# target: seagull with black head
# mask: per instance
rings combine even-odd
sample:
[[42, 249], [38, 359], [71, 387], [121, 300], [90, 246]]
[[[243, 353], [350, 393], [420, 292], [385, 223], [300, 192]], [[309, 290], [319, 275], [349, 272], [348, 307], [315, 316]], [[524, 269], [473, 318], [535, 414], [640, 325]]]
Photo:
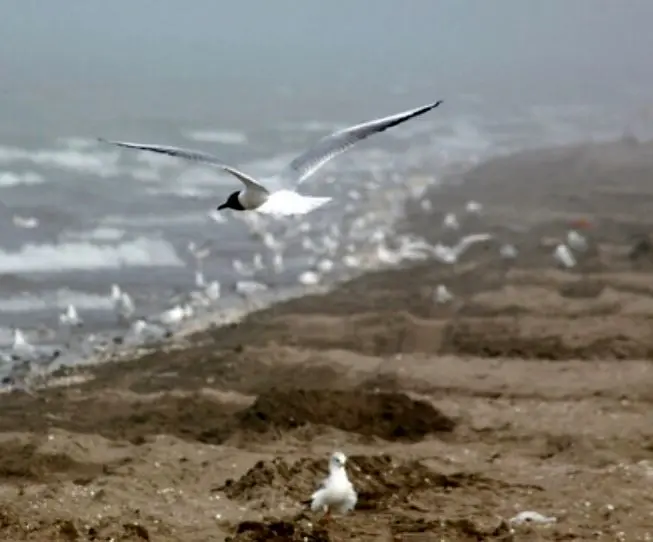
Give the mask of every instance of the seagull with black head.
[[170, 146], [100, 139], [100, 141], [121, 147], [159, 153], [192, 161], [216, 166], [232, 175], [241, 181], [243, 188], [230, 194], [224, 203], [217, 207], [218, 210], [230, 209], [236, 211], [252, 211], [275, 216], [289, 216], [306, 214], [328, 203], [333, 198], [327, 197], [314, 197], [300, 194], [297, 190], [301, 184], [327, 162], [364, 139], [427, 113], [441, 104], [441, 100], [420, 107], [339, 130], [321, 139], [313, 146], [290, 162], [271, 184], [278, 185], [278, 189], [269, 188], [249, 175], [225, 163], [213, 155], [199, 151]]

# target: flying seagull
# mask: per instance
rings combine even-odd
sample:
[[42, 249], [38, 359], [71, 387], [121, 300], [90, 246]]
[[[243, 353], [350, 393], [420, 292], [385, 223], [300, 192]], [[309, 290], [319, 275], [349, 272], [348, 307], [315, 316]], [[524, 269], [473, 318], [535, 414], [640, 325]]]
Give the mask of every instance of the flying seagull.
[[323, 138], [288, 164], [276, 179], [283, 188], [276, 190], [270, 190], [257, 180], [233, 167], [227, 165], [216, 157], [204, 152], [170, 146], [143, 144], [131, 142], [107, 140], [100, 137], [99, 141], [121, 147], [154, 152], [184, 159], [216, 166], [236, 177], [243, 183], [244, 189], [231, 193], [225, 202], [216, 208], [219, 210], [230, 209], [237, 211], [247, 211], [254, 210], [260, 213], [279, 216], [302, 215], [314, 210], [330, 201], [331, 197], [316, 197], [304, 196], [296, 191], [300, 184], [331, 159], [347, 150], [360, 141], [429, 112], [441, 104], [441, 100], [427, 105], [339, 130]]

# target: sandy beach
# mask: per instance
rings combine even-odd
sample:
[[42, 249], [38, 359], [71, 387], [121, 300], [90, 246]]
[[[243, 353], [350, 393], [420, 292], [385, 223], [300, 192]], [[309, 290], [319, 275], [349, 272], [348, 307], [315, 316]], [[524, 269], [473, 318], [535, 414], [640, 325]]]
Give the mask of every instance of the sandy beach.
[[[308, 295], [251, 314], [236, 324], [197, 332], [175, 345], [132, 359], [67, 370], [70, 377], [84, 376], [85, 383], [39, 391], [35, 396], [17, 392], [0, 396], [0, 537], [3, 541], [190, 541], [650, 540], [653, 535], [653, 415], [653, 275], [653, 145], [626, 139], [617, 142], [532, 151], [488, 161], [428, 192], [433, 209], [426, 212], [410, 201], [401, 228], [434, 243], [442, 238], [441, 217], [473, 198], [483, 204], [483, 213], [464, 222], [461, 234], [488, 231], [520, 250], [514, 262], [500, 259], [496, 242], [476, 246], [454, 267], [431, 261], [409, 267], [368, 273], [324, 294]], [[337, 448], [349, 456], [348, 471], [360, 495], [355, 512], [325, 524], [302, 505], [326, 472], [328, 455]], [[551, 254], [575, 221], [583, 219], [589, 247], [570, 271], [557, 266]], [[446, 306], [434, 303], [432, 289], [445, 283], [455, 298]], [[510, 520], [525, 511], [537, 512], [550, 521], [522, 524]]]

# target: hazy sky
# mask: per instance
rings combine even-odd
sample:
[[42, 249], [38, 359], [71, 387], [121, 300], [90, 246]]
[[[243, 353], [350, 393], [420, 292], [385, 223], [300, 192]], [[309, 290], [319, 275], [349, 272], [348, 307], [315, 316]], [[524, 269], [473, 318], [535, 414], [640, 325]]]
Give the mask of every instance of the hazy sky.
[[[652, 84], [651, 68], [653, 0], [329, 0], [108, 0], [4, 0], [0, 2], [1, 70], [0, 91], [14, 103], [33, 97], [58, 102], [63, 107], [87, 107], [120, 88], [120, 97], [153, 95], [159, 107], [178, 101], [197, 102], [212, 94], [229, 100], [260, 101], [266, 97], [260, 88], [239, 90], [238, 86], [257, 83], [262, 87], [296, 87], [307, 93], [328, 95], [333, 87], [359, 89], [357, 99], [393, 93], [394, 86], [437, 88], [440, 93], [493, 91], [520, 96], [533, 92], [578, 95], [603, 92], [616, 86]], [[166, 93], [158, 92], [165, 83]]]

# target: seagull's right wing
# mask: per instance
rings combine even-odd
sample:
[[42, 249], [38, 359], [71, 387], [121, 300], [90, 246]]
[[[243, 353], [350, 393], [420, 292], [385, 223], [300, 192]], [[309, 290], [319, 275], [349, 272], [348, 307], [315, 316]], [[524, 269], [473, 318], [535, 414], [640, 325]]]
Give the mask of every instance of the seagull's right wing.
[[151, 144], [144, 144], [132, 142], [109, 140], [102, 138], [98, 138], [98, 141], [120, 147], [138, 150], [153, 152], [192, 161], [204, 163], [221, 167], [225, 164], [216, 157], [204, 152], [194, 150], [171, 146]]
[[442, 100], [420, 107], [382, 118], [370, 121], [343, 129], [335, 132], [318, 141], [315, 145], [293, 160], [284, 170], [281, 175], [282, 181], [289, 181], [294, 185], [288, 188], [295, 188], [327, 162], [336, 156], [344, 152], [360, 141], [374, 134], [382, 132], [428, 112], [440, 105]]
[[250, 176], [232, 167], [225, 164], [218, 158], [210, 154], [199, 151], [172, 146], [148, 144], [110, 140], [99, 138], [100, 142], [106, 143], [120, 147], [157, 153], [187, 160], [216, 166], [236, 177], [244, 184], [246, 188], [268, 192], [263, 186]]

